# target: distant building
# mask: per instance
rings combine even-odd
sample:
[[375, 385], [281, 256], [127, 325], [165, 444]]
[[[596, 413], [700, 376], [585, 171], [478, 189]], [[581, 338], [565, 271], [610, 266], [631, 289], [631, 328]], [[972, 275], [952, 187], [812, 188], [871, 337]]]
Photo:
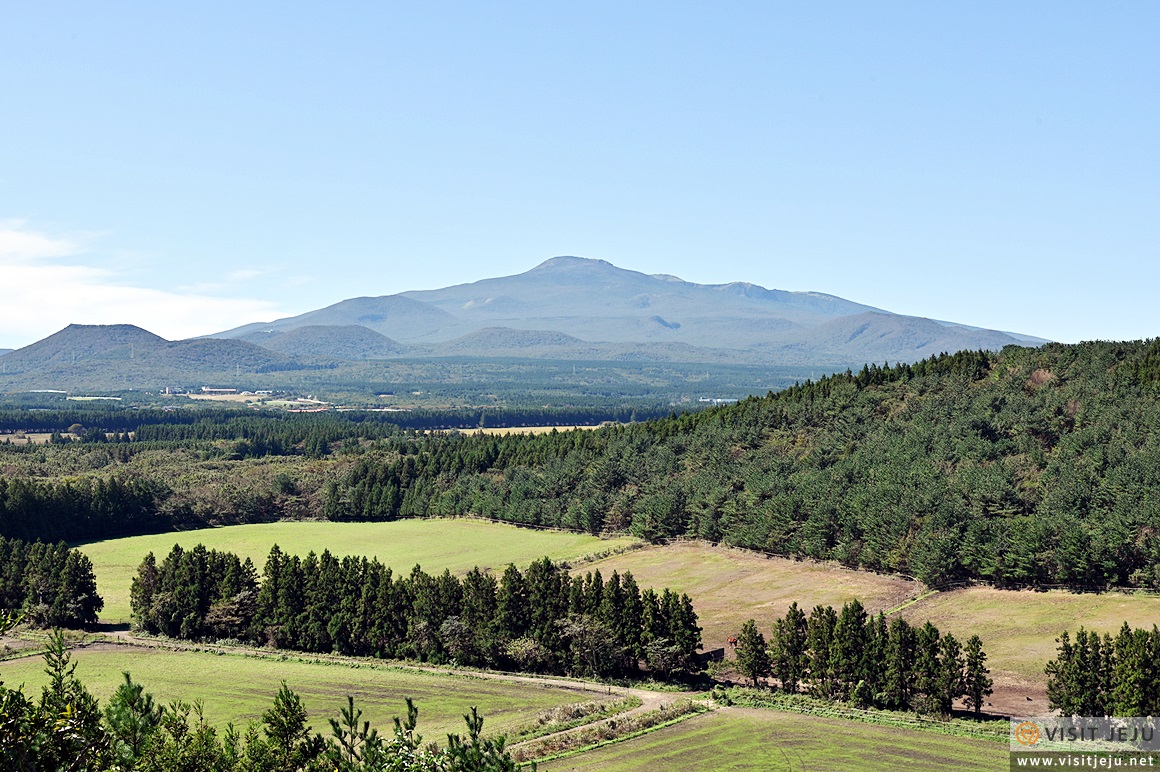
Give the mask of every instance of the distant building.
[[237, 394], [237, 388], [214, 388], [203, 386], [201, 388], [202, 393], [209, 394], [225, 395], [226, 394]]

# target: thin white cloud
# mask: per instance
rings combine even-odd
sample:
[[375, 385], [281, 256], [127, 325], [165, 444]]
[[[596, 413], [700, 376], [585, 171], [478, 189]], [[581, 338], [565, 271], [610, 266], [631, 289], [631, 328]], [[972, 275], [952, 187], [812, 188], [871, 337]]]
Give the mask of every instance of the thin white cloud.
[[71, 323], [92, 324], [131, 323], [172, 340], [206, 334], [249, 323], [286, 315], [272, 302], [255, 298], [217, 297], [204, 291], [174, 291], [132, 285], [113, 271], [93, 264], [96, 260], [79, 240], [52, 236], [30, 230], [22, 221], [1, 221], [0, 226], [0, 347], [20, 347], [40, 339]]
[[83, 248], [75, 241], [51, 237], [26, 229], [24, 221], [18, 220], [1, 220], [0, 225], [0, 266], [38, 261], [45, 259], [72, 256], [82, 252]]

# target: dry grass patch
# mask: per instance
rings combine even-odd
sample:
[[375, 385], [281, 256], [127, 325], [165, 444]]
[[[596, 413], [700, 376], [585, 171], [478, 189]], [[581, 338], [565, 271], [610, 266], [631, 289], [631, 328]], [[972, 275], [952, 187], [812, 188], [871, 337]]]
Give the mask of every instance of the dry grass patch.
[[923, 588], [920, 583], [900, 577], [851, 570], [831, 564], [768, 557], [746, 551], [697, 543], [681, 543], [641, 549], [611, 557], [582, 566], [577, 573], [598, 569], [606, 579], [614, 571], [631, 571], [640, 587], [667, 587], [690, 595], [699, 618], [706, 650], [725, 646], [729, 636], [735, 636], [747, 619], [754, 618], [768, 637], [774, 618], [782, 616], [794, 600], [807, 609], [818, 604], [839, 606], [857, 597], [871, 611], [888, 610], [919, 593]]
[[1160, 623], [1160, 597], [1147, 595], [1074, 593], [1058, 590], [1044, 592], [1003, 590], [981, 586], [933, 594], [900, 612], [910, 623], [921, 624], [930, 619], [941, 631], [953, 633], [961, 642], [974, 633], [982, 638], [996, 684], [996, 693], [992, 699], [994, 711], [1027, 715], [1047, 710], [1045, 664], [1056, 655], [1056, 639], [1064, 630], [1074, 633], [1080, 626], [1103, 633], [1116, 633], [1125, 620], [1133, 627], [1148, 627]]

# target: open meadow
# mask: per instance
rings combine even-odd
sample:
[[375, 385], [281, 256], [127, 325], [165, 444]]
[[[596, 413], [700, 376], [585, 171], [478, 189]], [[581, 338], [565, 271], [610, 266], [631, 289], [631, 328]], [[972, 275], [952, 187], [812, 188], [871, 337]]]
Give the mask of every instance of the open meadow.
[[584, 566], [583, 571], [598, 569], [606, 579], [613, 571], [631, 571], [640, 587], [668, 587], [691, 596], [701, 626], [706, 650], [725, 646], [728, 637], [737, 635], [746, 619], [754, 618], [767, 636], [776, 617], [783, 616], [791, 603], [796, 602], [808, 612], [816, 604], [839, 606], [857, 597], [873, 612], [887, 611], [918, 595], [924, 589], [921, 584], [904, 578], [848, 569], [832, 564], [764, 556], [757, 553], [691, 542], [644, 548], [612, 556]]
[[565, 758], [538, 764], [546, 772], [594, 771], [611, 772], [646, 770], [837, 770], [841, 769], [892, 772], [896, 770], [994, 770], [1007, 768], [1008, 752], [1006, 744], [929, 732], [771, 710], [730, 707], [706, 713], [641, 736]]
[[535, 530], [469, 519], [433, 519], [367, 523], [285, 522], [231, 526], [107, 540], [79, 545], [92, 562], [100, 593], [106, 602], [100, 620], [109, 623], [129, 622], [129, 587], [139, 565], [149, 551], [160, 561], [176, 543], [187, 549], [200, 543], [209, 548], [234, 552], [243, 558], [250, 557], [260, 574], [271, 547], [276, 543], [284, 553], [301, 555], [326, 550], [337, 556], [355, 555], [375, 558], [396, 571], [409, 572], [416, 563], [429, 573], [440, 573], [445, 569], [462, 574], [476, 566], [500, 573], [510, 562], [521, 566], [546, 555], [555, 561], [573, 561], [593, 554], [630, 547], [638, 542], [632, 537], [599, 538], [588, 534]]
[[[316, 730], [329, 732], [327, 718], [337, 716], [350, 694], [364, 713], [363, 718], [383, 732], [389, 732], [393, 716], [406, 716], [405, 698], [413, 697], [419, 709], [419, 731], [429, 740], [445, 741], [446, 732], [464, 732], [463, 715], [476, 705], [485, 719], [486, 733], [505, 733], [535, 720], [538, 713], [558, 706], [582, 702], [617, 700], [619, 695], [609, 696], [577, 683], [573, 688], [528, 680], [518, 683], [468, 676], [422, 671], [369, 662], [326, 662], [293, 653], [254, 656], [237, 653], [220, 654], [201, 651], [178, 651], [127, 645], [97, 644], [72, 651], [77, 675], [94, 695], [105, 701], [123, 680], [122, 672], [127, 671], [163, 705], [175, 700], [202, 701], [208, 722], [220, 728], [231, 722], [240, 727], [268, 710], [283, 680], [300, 696], [309, 712], [309, 721]], [[10, 686], [24, 684], [26, 693], [36, 695], [47, 681], [40, 655], [0, 662], [0, 678]]]
[[983, 639], [996, 689], [991, 710], [1005, 713], [1031, 715], [1047, 712], [1045, 664], [1057, 654], [1056, 638], [1065, 630], [1073, 635], [1080, 627], [1114, 635], [1126, 620], [1133, 627], [1149, 628], [1160, 623], [1160, 596], [1117, 593], [1074, 593], [1061, 590], [1041, 591], [1016, 591], [980, 586], [937, 593], [924, 598], [900, 612], [911, 624], [921, 624], [930, 619], [941, 631], [953, 633], [961, 641], [976, 633]]

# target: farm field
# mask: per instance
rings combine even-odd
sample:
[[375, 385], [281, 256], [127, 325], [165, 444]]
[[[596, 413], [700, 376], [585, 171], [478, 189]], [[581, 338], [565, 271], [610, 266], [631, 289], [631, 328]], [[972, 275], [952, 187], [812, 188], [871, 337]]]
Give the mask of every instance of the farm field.
[[767, 637], [775, 617], [783, 616], [791, 603], [797, 601], [806, 611], [818, 604], [839, 606], [855, 597], [861, 600], [870, 611], [888, 610], [919, 594], [923, 587], [920, 583], [902, 578], [846, 569], [836, 565], [767, 557], [754, 553], [696, 543], [681, 543], [636, 550], [617, 555], [583, 566], [582, 571], [599, 569], [605, 579], [614, 571], [631, 571], [640, 587], [667, 587], [690, 594], [702, 629], [705, 649], [725, 646], [728, 637], [737, 635], [746, 619], [754, 618]]
[[467, 519], [433, 519], [368, 523], [286, 522], [232, 526], [107, 540], [80, 545], [80, 549], [92, 560], [99, 591], [106, 603], [100, 619], [111, 624], [129, 621], [129, 586], [145, 554], [153, 552], [160, 561], [177, 543], [188, 549], [200, 543], [209, 548], [231, 551], [252, 559], [259, 573], [274, 543], [287, 553], [303, 555], [312, 550], [320, 554], [326, 548], [335, 556], [354, 555], [373, 557], [396, 570], [407, 572], [418, 562], [428, 573], [438, 573], [446, 569], [462, 574], [475, 566], [500, 571], [510, 563], [524, 565], [545, 555], [556, 561], [575, 560], [591, 554], [634, 545], [638, 540], [628, 536], [604, 539], [585, 534], [534, 530]]
[[1146, 595], [1074, 593], [1058, 590], [1044, 592], [1003, 590], [980, 586], [934, 594], [901, 611], [908, 622], [921, 624], [930, 619], [941, 631], [953, 633], [961, 641], [976, 633], [983, 639], [996, 689], [993, 709], [1001, 712], [1028, 715], [1047, 711], [1045, 664], [1056, 655], [1056, 639], [1065, 629], [1073, 634], [1081, 625], [1087, 629], [1115, 634], [1126, 619], [1131, 626], [1148, 628], [1160, 622], [1160, 597]]
[[838, 719], [805, 716], [788, 712], [731, 707], [704, 714], [642, 736], [570, 757], [538, 764], [546, 772], [594, 771], [611, 772], [660, 769], [671, 770], [880, 770], [920, 769], [925, 770], [994, 770], [1007, 768], [1008, 750], [1005, 744]]
[[[353, 665], [298, 661], [292, 654], [287, 660], [275, 655], [261, 657], [191, 651], [175, 651], [115, 644], [100, 644], [73, 650], [78, 676], [95, 696], [105, 701], [122, 681], [125, 670], [163, 705], [177, 699], [203, 701], [207, 721], [220, 728], [231, 722], [241, 727], [269, 709], [283, 679], [302, 698], [314, 729], [328, 733], [327, 717], [336, 717], [350, 694], [375, 728], [389, 733], [394, 715], [405, 717], [405, 697], [413, 697], [419, 709], [419, 731], [428, 741], [445, 741], [446, 732], [464, 732], [463, 716], [475, 704], [484, 716], [487, 733], [501, 733], [535, 720], [538, 713], [556, 706], [602, 699], [615, 700], [620, 696], [605, 697], [588, 690], [557, 688], [535, 683], [516, 683], [440, 673], [428, 673], [365, 662]], [[41, 656], [0, 662], [0, 676], [10, 687], [24, 683], [26, 694], [36, 695], [47, 681]]]

